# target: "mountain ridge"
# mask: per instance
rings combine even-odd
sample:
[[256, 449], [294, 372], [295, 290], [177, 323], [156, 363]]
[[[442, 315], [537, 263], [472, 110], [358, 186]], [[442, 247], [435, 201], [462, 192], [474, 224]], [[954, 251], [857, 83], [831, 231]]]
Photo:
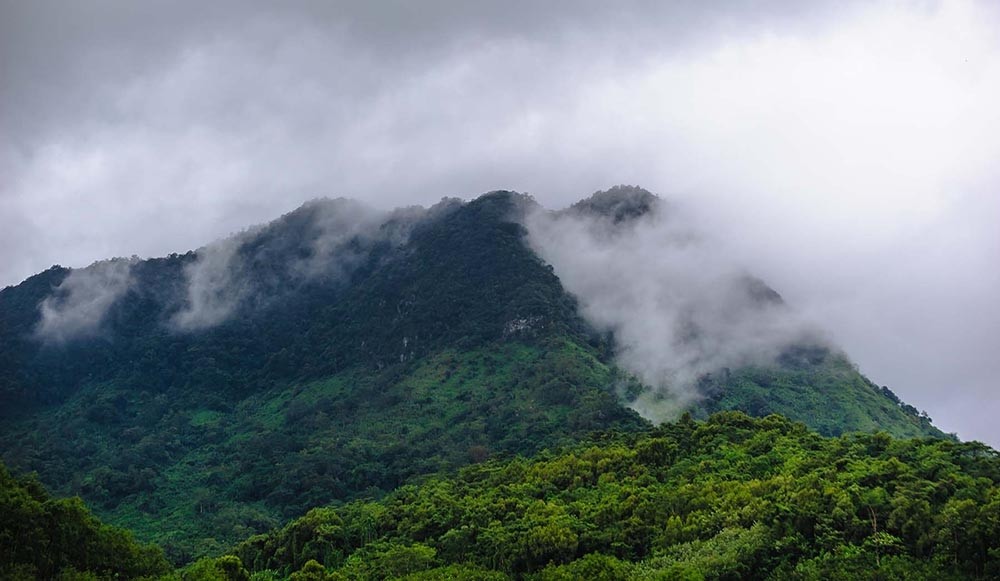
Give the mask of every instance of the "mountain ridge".
[[[270, 223], [188, 253], [147, 260], [99, 264], [90, 272], [54, 267], [0, 293], [0, 394], [5, 410], [0, 417], [0, 453], [15, 468], [36, 470], [57, 492], [82, 494], [101, 516], [162, 544], [176, 563], [219, 550], [243, 536], [265, 530], [316, 505], [381, 494], [420, 474], [453, 468], [498, 454], [526, 454], [572, 442], [597, 429], [645, 430], [650, 424], [623, 405], [649, 389], [616, 365], [615, 337], [588, 323], [552, 268], [526, 244], [528, 215], [539, 208], [529, 196], [499, 190], [465, 203], [447, 199], [429, 209], [410, 208], [384, 214], [345, 200], [314, 201]], [[902, 435], [940, 435], [925, 421], [905, 415], [899, 406], [833, 353], [703, 378], [706, 400], [692, 410], [698, 415], [736, 407], [760, 414], [784, 412], [829, 434], [880, 427]], [[599, 194], [573, 212], [601, 213], [618, 228], [649, 213], [656, 197], [643, 189]], [[68, 340], [39, 341], [38, 324], [47, 316], [74, 329], [96, 321], [96, 327]], [[765, 282], [754, 291], [773, 302]], [[109, 283], [92, 277], [110, 268]]]

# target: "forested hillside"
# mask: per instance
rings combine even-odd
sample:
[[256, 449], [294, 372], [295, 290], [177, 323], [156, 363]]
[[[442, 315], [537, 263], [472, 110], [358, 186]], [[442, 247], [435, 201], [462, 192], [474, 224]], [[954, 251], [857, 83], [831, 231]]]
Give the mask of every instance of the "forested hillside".
[[[81, 495], [100, 516], [162, 546], [175, 564], [219, 552], [244, 537], [275, 527], [317, 505], [378, 497], [415, 477], [487, 459], [569, 444], [596, 430], [642, 431], [650, 425], [627, 406], [647, 388], [615, 365], [615, 335], [595, 332], [550, 267], [525, 242], [524, 215], [535, 206], [529, 196], [496, 191], [467, 203], [447, 199], [430, 209], [406, 208], [383, 214], [346, 200], [317, 200], [268, 224], [185, 254], [147, 260], [117, 259], [74, 270], [56, 267], [0, 291], [0, 455], [14, 470], [36, 470], [41, 481], [60, 495]], [[890, 392], [867, 381], [835, 348], [790, 344], [782, 357], [769, 365], [723, 370], [701, 377], [695, 415], [736, 408], [758, 415], [779, 411], [828, 435], [880, 429], [898, 436], [943, 435]], [[607, 213], [617, 225], [644, 214], [655, 196], [617, 188], [576, 205], [574, 212]]]
[[173, 572], [157, 548], [135, 544], [128, 533], [99, 524], [77, 500], [51, 500], [33, 478], [13, 479], [0, 465], [0, 576], [17, 579], [54, 578], [57, 572], [74, 579], [151, 578], [197, 581], [384, 579], [435, 580], [602, 580], [689, 579], [928, 580], [997, 579], [1000, 575], [1000, 454], [981, 444], [931, 438], [900, 440], [881, 432], [827, 438], [774, 414], [758, 420], [738, 412], [724, 412], [698, 422], [685, 415], [678, 422], [637, 432], [605, 431], [572, 445], [529, 458], [492, 459], [452, 473], [425, 477], [376, 501], [364, 500], [318, 508], [269, 533], [249, 537], [217, 558], [205, 558]]
[[[515, 221], [523, 198], [501, 192], [457, 208], [450, 201], [411, 224], [406, 238], [370, 234], [347, 239], [353, 265], [302, 278], [287, 272], [295, 256], [316, 257], [317, 208], [310, 205], [247, 237], [227, 266], [255, 289], [242, 295], [231, 317], [205, 328], [182, 332], [169, 324], [185, 303], [165, 289], [184, 286], [184, 267], [200, 260], [195, 253], [134, 264], [135, 281], [111, 307], [97, 332], [57, 343], [40, 341], [31, 331], [39, 311], [17, 307], [32, 292], [36, 304], [68, 274], [57, 268], [3, 292], [4, 313], [21, 316], [5, 335], [5, 352], [17, 374], [8, 379], [0, 440], [5, 461], [21, 469], [31, 469], [62, 494], [81, 494], [103, 516], [162, 544], [176, 563], [219, 550], [249, 534], [270, 528], [321, 503], [382, 494], [414, 475], [454, 467], [498, 453], [527, 454], [609, 427], [640, 429], [646, 422], [617, 402], [612, 390], [616, 375], [551, 271], [521, 243], [522, 229]], [[301, 286], [268, 286], [273, 270]]]
[[699, 390], [707, 396], [694, 410], [698, 418], [717, 411], [737, 410], [760, 417], [775, 413], [804, 422], [821, 434], [833, 436], [850, 431], [886, 431], [898, 437], [914, 437], [923, 436], [948, 437], [932, 425], [929, 417], [902, 401], [887, 387], [877, 385], [860, 373], [844, 354], [825, 348], [812, 347], [805, 349], [789, 349], [776, 366], [749, 366], [737, 369], [724, 369], [700, 378]]
[[33, 477], [14, 478], [0, 462], [0, 579], [93, 579], [88, 574], [100, 579], [154, 577], [168, 573], [171, 569], [160, 548], [137, 543], [130, 532], [102, 524], [87, 509], [79, 498], [52, 499], [40, 483]]
[[461, 470], [457, 476], [434, 477], [400, 489], [380, 501], [317, 509], [277, 531], [251, 538], [232, 551], [259, 578], [282, 578], [301, 570], [297, 578], [322, 579], [628, 579], [994, 579], [1000, 575], [1000, 454], [981, 444], [935, 439], [897, 440], [882, 432], [825, 438], [777, 415], [755, 420], [738, 412], [725, 412], [700, 423], [687, 419], [637, 434], [607, 433], [563, 450], [530, 459], [491, 461]]

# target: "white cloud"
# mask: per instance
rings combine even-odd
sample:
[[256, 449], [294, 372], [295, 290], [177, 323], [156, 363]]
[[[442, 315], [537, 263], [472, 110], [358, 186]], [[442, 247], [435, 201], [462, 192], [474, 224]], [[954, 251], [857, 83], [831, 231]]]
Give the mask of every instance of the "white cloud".
[[[53, 263], [83, 264], [107, 256], [182, 251], [275, 216], [319, 195], [356, 197], [380, 209], [505, 188], [531, 192], [547, 206], [560, 206], [615, 183], [637, 183], [689, 206], [699, 228], [715, 233], [732, 257], [775, 286], [790, 302], [817, 317], [872, 377], [929, 412], [947, 429], [999, 443], [997, 430], [966, 418], [1000, 414], [992, 389], [993, 352], [1000, 343], [996, 303], [999, 219], [995, 199], [1000, 180], [994, 161], [1000, 150], [1000, 19], [988, 2], [734, 3], [726, 6], [666, 3], [505, 5], [503, 10], [443, 2], [391, 13], [359, 3], [304, 3], [301, 12], [247, 3], [154, 13], [116, 8], [63, 21], [60, 38], [45, 35], [45, 13], [0, 19], [2, 55], [21, 55], [1, 62], [13, 81], [0, 88], [10, 140], [0, 152], [0, 240], [6, 248], [0, 279], [8, 285]], [[944, 406], [935, 412], [945, 382], [949, 392], [985, 403]]]
[[250, 283], [245, 275], [243, 260], [239, 253], [240, 246], [246, 239], [246, 235], [238, 235], [215, 242], [199, 250], [194, 261], [185, 266], [184, 272], [187, 298], [185, 306], [171, 317], [171, 322], [177, 330], [193, 331], [215, 326], [229, 318], [250, 290]]
[[697, 392], [696, 383], [701, 376], [728, 367], [773, 363], [786, 347], [805, 341], [818, 341], [818, 335], [791, 309], [773, 298], [719, 247], [690, 227], [681, 210], [658, 203], [643, 217], [611, 227], [605, 218], [589, 214], [536, 212], [527, 219], [530, 244], [553, 268], [567, 290], [578, 298], [582, 315], [600, 331], [614, 333], [619, 365], [655, 389], [631, 404], [640, 414], [656, 423], [672, 420], [704, 395]]
[[135, 259], [115, 259], [95, 263], [86, 268], [72, 270], [53, 293], [42, 301], [39, 306], [41, 316], [35, 330], [36, 335], [45, 342], [60, 343], [97, 334], [111, 306], [128, 291], [132, 283], [131, 270]]

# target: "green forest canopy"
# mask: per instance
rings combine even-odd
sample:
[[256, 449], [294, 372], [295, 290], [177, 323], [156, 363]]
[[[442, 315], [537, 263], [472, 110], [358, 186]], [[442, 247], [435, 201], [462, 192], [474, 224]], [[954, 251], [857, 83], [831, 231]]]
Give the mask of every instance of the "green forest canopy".
[[688, 418], [638, 433], [606, 432], [576, 445], [528, 459], [492, 460], [400, 488], [383, 499], [317, 508], [280, 529], [249, 538], [218, 559], [204, 559], [170, 574], [160, 551], [135, 544], [127, 534], [98, 524], [77, 501], [51, 501], [31, 479], [15, 479], [1, 470], [3, 573], [93, 571], [96, 578], [154, 576], [187, 579], [725, 579], [991, 579], [1000, 577], [1000, 454], [983, 444], [928, 438], [897, 440], [884, 433], [845, 435], [828, 439], [776, 414], [758, 420], [738, 412], [723, 412], [701, 422]]
[[250, 538], [233, 551], [250, 570], [286, 575], [315, 560], [339, 578], [366, 579], [414, 574], [413, 578], [444, 578], [465, 567], [470, 579], [487, 570], [499, 578], [566, 579], [723, 579], [727, 578], [876, 579], [958, 579], [997, 578], [1000, 567], [1000, 456], [986, 445], [929, 438], [901, 440], [879, 433], [825, 438], [776, 414], [759, 420], [738, 412], [723, 412], [699, 423], [687, 418], [639, 434], [611, 433], [557, 453], [472, 466], [453, 476], [431, 478], [416, 486], [405, 486], [383, 500], [314, 510], [277, 532]]

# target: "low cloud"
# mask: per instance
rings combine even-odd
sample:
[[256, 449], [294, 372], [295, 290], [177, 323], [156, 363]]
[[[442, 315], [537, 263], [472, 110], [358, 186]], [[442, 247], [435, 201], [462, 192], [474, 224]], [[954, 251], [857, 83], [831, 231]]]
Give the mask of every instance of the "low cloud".
[[[263, 284], [281, 287], [291, 287], [307, 280], [321, 278], [338, 280], [346, 276], [365, 258], [365, 239], [371, 237], [385, 215], [357, 201], [342, 199], [315, 199], [268, 225], [256, 227], [210, 244], [198, 250], [195, 261], [187, 265], [184, 270], [186, 292], [185, 306], [171, 317], [171, 325], [178, 331], [196, 331], [217, 326], [230, 318], [245, 300], [253, 299]], [[282, 275], [266, 282], [254, 274], [255, 263], [276, 261]]]
[[[750, 276], [716, 245], [689, 226], [681, 211], [638, 189], [618, 188], [609, 196], [602, 193], [561, 213], [538, 210], [526, 219], [532, 248], [553, 267], [566, 289], [578, 298], [582, 315], [600, 331], [614, 333], [617, 363], [653, 389], [632, 403], [635, 410], [654, 422], [668, 421], [701, 397], [695, 387], [699, 377], [722, 368], [773, 362], [786, 346], [805, 340], [818, 341], [818, 335], [770, 287]], [[625, 200], [612, 207], [600, 200]]]
[[244, 275], [244, 265], [239, 253], [240, 246], [247, 238], [246, 233], [215, 242], [199, 250], [195, 261], [186, 266], [184, 272], [186, 283], [186, 306], [171, 317], [171, 323], [179, 331], [193, 331], [215, 326], [228, 318], [235, 310], [241, 299], [246, 296], [249, 289], [249, 282]]
[[378, 226], [385, 220], [385, 214], [357, 201], [340, 198], [333, 200], [313, 200], [300, 209], [311, 212], [309, 254], [292, 265], [293, 274], [305, 278], [324, 277], [341, 278], [347, 275], [365, 258], [370, 239], [377, 235]]
[[103, 260], [83, 269], [72, 270], [54, 292], [39, 304], [41, 318], [35, 329], [36, 337], [48, 343], [60, 343], [98, 333], [108, 311], [115, 302], [127, 292], [133, 283], [131, 269], [137, 259]]
[[936, 2], [652, 2], [645, 0], [487, 3], [442, 1], [392, 4], [330, 0], [287, 3], [225, 0], [198, 4], [34, 0], [0, 5], [0, 125], [5, 133], [0, 145], [0, 285], [14, 284], [54, 263], [82, 266], [108, 256], [180, 253], [248, 225], [271, 219], [316, 196], [349, 196], [383, 209], [500, 189], [531, 192], [541, 203], [559, 208], [611, 183], [632, 182], [699, 208], [704, 221], [739, 260], [819, 321], [872, 378], [933, 415], [942, 428], [1000, 446], [1000, 398], [996, 398], [1000, 237], [997, 158], [1000, 142], [1000, 41], [997, 3], [963, 0]]
[[396, 247], [406, 244], [415, 225], [454, 209], [458, 201], [446, 199], [428, 209], [418, 206], [405, 207], [389, 212], [380, 211], [358, 201], [339, 198], [314, 200], [270, 223], [215, 242], [197, 251], [197, 258], [184, 269], [186, 296], [183, 308], [171, 317], [171, 326], [178, 331], [196, 331], [217, 326], [232, 317], [242, 305], [262, 304], [286, 291], [306, 283], [337, 284], [346, 281], [371, 255], [372, 250], [381, 243]]

